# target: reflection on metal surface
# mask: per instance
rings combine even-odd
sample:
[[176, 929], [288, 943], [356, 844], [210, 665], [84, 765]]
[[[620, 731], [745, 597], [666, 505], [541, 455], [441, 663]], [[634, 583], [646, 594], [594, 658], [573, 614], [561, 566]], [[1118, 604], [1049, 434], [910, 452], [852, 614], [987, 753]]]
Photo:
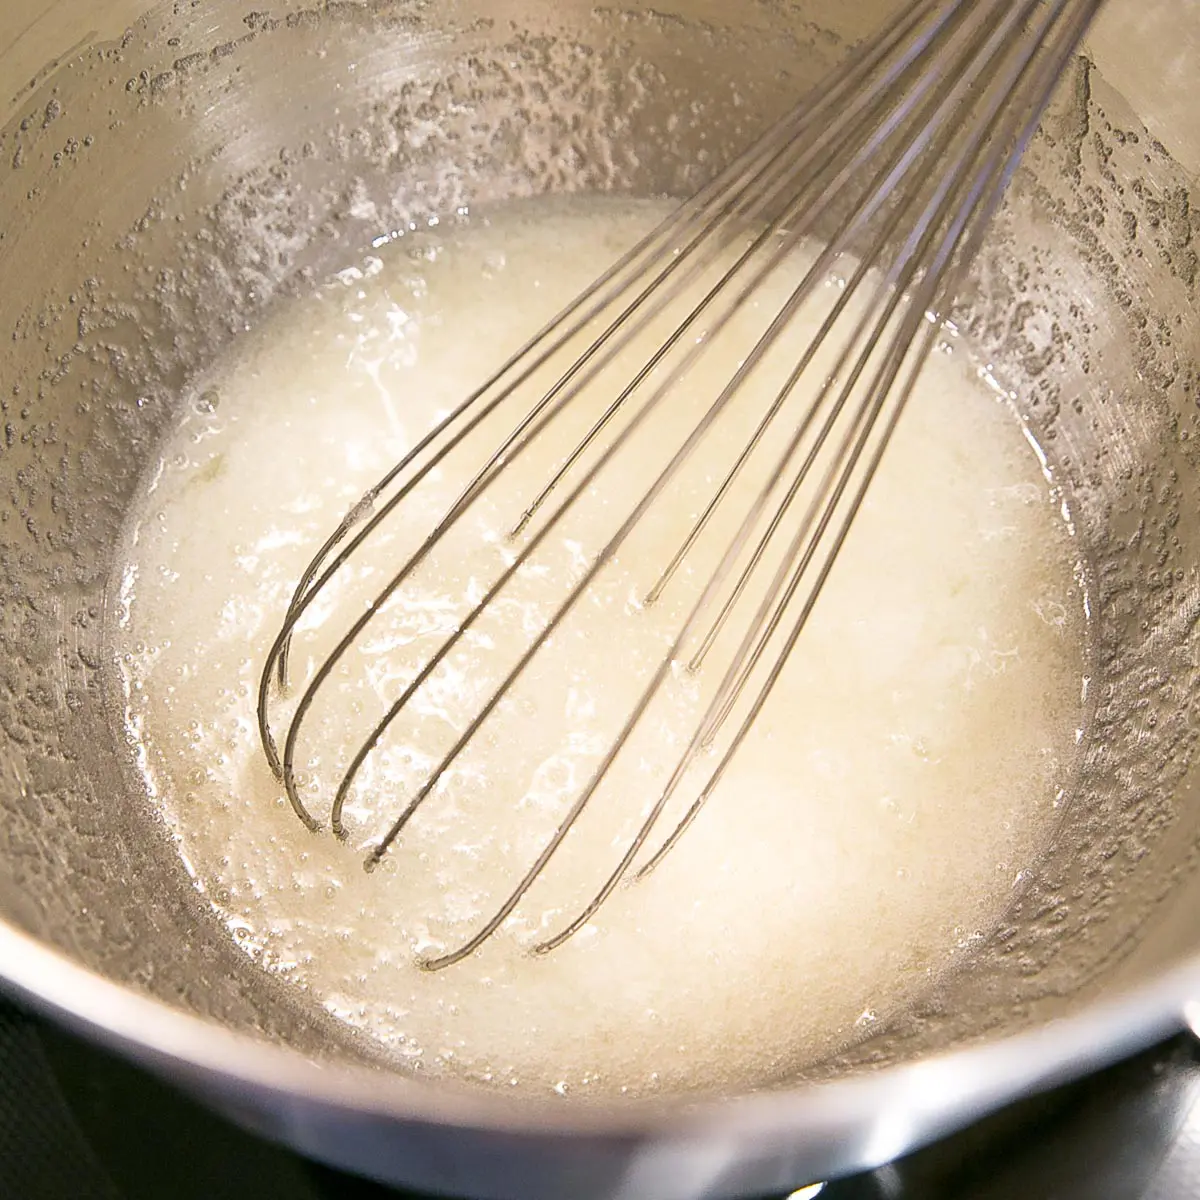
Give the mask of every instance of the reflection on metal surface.
[[1021, 1102], [940, 1143], [866, 1175], [829, 1184], [821, 1200], [1010, 1200], [1022, 1196], [1040, 1200], [1194, 1200], [1200, 1196], [1200, 1051], [1190, 1037], [1177, 1037], [1138, 1057], [1065, 1088]]
[[[72, 1195], [103, 1200], [169, 1195], [175, 1200], [212, 1195], [235, 1200], [416, 1200], [411, 1196], [306, 1163], [297, 1156], [257, 1140], [205, 1112], [132, 1067], [52, 1029], [43, 1028], [0, 1003], [0, 1193], [33, 1197], [64, 1194], [39, 1190], [29, 1168], [45, 1171], [67, 1164], [76, 1172]], [[1102, 1200], [1200, 1200], [1200, 1050], [1190, 1037], [1178, 1037], [1088, 1080], [1018, 1105], [932, 1147], [863, 1176], [800, 1187], [784, 1200]], [[7, 1187], [24, 1170], [22, 1191]], [[15, 1081], [22, 1091], [17, 1104], [9, 1094]], [[144, 1147], [152, 1142], [161, 1153], [147, 1157]]]
[[1183, 1007], [1183, 1014], [1185, 1023], [1194, 1035], [1200, 1038], [1200, 1002], [1196, 1001], [1188, 1001]]

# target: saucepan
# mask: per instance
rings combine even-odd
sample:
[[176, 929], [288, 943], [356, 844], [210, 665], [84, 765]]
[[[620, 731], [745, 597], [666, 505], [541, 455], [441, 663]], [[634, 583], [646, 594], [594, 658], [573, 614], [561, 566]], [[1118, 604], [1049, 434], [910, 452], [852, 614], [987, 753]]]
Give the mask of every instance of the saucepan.
[[1200, 252], [1193, 179], [1200, 139], [1189, 83], [1200, 60], [1200, 15], [1190, 3], [1115, 0], [1067, 75], [1000, 213], [955, 317], [1007, 382], [1070, 496], [1093, 606], [1092, 710], [1075, 790], [1054, 841], [995, 930], [904, 1018], [797, 1077], [751, 1095], [578, 1105], [428, 1084], [380, 1061], [332, 1017], [307, 1007], [238, 949], [190, 882], [163, 826], [132, 782], [113, 702], [106, 594], [127, 509], [190, 380], [272, 306], [387, 230], [441, 211], [558, 191], [685, 197], [811, 86], [893, 7], [882, 0], [556, 0], [266, 0], [260, 11], [239, 0], [14, 0], [0, 14], [0, 983], [17, 997], [162, 1074], [258, 1132], [341, 1167], [435, 1192], [501, 1198], [737, 1196], [778, 1191], [886, 1161], [1019, 1095], [1100, 1066], [1200, 1017]]

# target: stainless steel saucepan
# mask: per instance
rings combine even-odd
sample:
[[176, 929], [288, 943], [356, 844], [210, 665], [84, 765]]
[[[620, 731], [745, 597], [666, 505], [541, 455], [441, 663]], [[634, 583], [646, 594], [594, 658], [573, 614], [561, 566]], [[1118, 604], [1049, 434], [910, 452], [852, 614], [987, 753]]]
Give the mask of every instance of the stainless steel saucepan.
[[253, 1128], [339, 1166], [429, 1190], [511, 1200], [759, 1195], [883, 1162], [1014, 1097], [1121, 1056], [1192, 1019], [1200, 990], [1200, 267], [1193, 171], [1200, 162], [1200, 127], [1189, 84], [1200, 64], [1200, 8], [1191, 0], [1113, 0], [1088, 53], [1070, 73], [1010, 196], [957, 315], [1011, 387], [1070, 493], [1095, 611], [1090, 715], [1078, 788], [1054, 844], [993, 935], [906, 1019], [783, 1086], [750, 1096], [582, 1107], [418, 1082], [377, 1061], [335, 1021], [305, 1007], [235, 948], [195, 891], [132, 776], [111, 702], [104, 597], [126, 508], [187, 380], [288, 290], [341, 264], [380, 230], [462, 205], [562, 189], [685, 195], [813, 83], [890, 5], [816, 0], [261, 0], [167, 0], [5, 0], [0, 12], [0, 980], [10, 991], [172, 1079]]

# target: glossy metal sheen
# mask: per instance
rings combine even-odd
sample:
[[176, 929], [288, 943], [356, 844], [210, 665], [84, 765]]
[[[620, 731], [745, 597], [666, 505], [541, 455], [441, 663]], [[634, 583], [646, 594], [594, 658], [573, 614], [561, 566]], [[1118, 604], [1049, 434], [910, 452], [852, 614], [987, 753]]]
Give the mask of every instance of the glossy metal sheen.
[[[343, 1166], [426, 1189], [488, 1197], [725, 1196], [779, 1191], [827, 1174], [881, 1162], [1015, 1096], [1120, 1056], [1180, 1024], [1185, 1000], [1200, 995], [1200, 774], [1193, 760], [1200, 727], [1200, 375], [1191, 176], [1195, 137], [1169, 105], [1142, 121], [1094, 68], [1074, 65], [1032, 146], [954, 317], [985, 350], [1059, 473], [1076, 527], [1095, 620], [1089, 718], [1077, 789], [1046, 859], [1032, 867], [1001, 928], [964, 946], [964, 965], [903, 1022], [768, 1094], [596, 1109], [420, 1084], [377, 1062], [334, 1021], [297, 1004], [235, 948], [201, 904], [134, 782], [106, 666], [105, 603], [125, 508], [189, 377], [288, 289], [323, 275], [380, 232], [465, 204], [568, 188], [690, 195], [889, 13], [887, 3], [676, 0], [560, 3], [388, 0], [333, 5], [278, 2], [267, 14], [227, 0], [176, 0], [139, 21], [142, 3], [23, 0], [0, 17], [0, 327], [0, 974], [14, 990], [149, 1064], [261, 1131]], [[1144, 100], [1155, 80], [1129, 76], [1127, 86]], [[1129, 62], [1174, 63], [1131, 46]]]

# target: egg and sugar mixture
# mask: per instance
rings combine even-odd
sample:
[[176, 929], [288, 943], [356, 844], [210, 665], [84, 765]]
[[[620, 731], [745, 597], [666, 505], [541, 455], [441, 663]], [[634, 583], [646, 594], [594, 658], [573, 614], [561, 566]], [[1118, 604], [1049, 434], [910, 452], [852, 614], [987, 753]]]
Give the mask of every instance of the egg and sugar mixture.
[[[699, 419], [694, 404], [664, 404], [624, 445], [628, 462], [581, 485], [577, 503], [521, 563], [516, 561], [583, 476], [568, 471], [540, 504], [537, 499], [598, 413], [585, 407], [513, 463], [428, 553], [342, 655], [315, 697], [293, 746], [298, 798], [325, 828], [314, 834], [296, 816], [262, 753], [256, 713], [260, 675], [305, 567], [344, 514], [452, 408], [667, 209], [655, 203], [596, 198], [518, 203], [485, 219], [403, 236], [242, 337], [234, 354], [197, 385], [131, 523], [113, 622], [126, 725], [138, 771], [196, 887], [249, 957], [420, 1074], [577, 1097], [755, 1087], [881, 1028], [989, 932], [1054, 829], [1083, 723], [1084, 597], [1063, 505], [1027, 432], [953, 339], [929, 360], [824, 590], [760, 715], [685, 834], [647, 877], [617, 889], [572, 938], [548, 955], [530, 950], [570, 924], [612, 871], [686, 748], [790, 539], [780, 536], [697, 672], [673, 669], [552, 863], [478, 951], [437, 972], [421, 963], [466, 943], [517, 885], [586, 785], [700, 594], [763, 479], [752, 463], [655, 604], [645, 600], [770, 400], [748, 391], [606, 564], [460, 754], [454, 746]], [[292, 686], [270, 702], [281, 751], [305, 682], [470, 482], [484, 456], [448, 456], [360, 549], [300, 617], [290, 655]], [[453, 646], [357, 767], [342, 810], [343, 840], [327, 829], [336, 787], [388, 708], [447, 641]], [[719, 761], [720, 745], [700, 749], [633, 869], [662, 845]], [[826, 312], [819, 304], [795, 318], [779, 346], [780, 361], [799, 362]], [[441, 763], [446, 769], [374, 871], [363, 864]], [[504, 408], [472, 434], [478, 449], [499, 444], [515, 421]], [[777, 312], [795, 281], [764, 284], [758, 310]], [[716, 346], [702, 368], [724, 382], [739, 368]], [[513, 576], [477, 619], [470, 616], [505, 571]], [[631, 350], [644, 360], [663, 335], [652, 327]], [[767, 435], [761, 463], [782, 451], [783, 434]], [[621, 435], [618, 419], [595, 442], [602, 449]]]

